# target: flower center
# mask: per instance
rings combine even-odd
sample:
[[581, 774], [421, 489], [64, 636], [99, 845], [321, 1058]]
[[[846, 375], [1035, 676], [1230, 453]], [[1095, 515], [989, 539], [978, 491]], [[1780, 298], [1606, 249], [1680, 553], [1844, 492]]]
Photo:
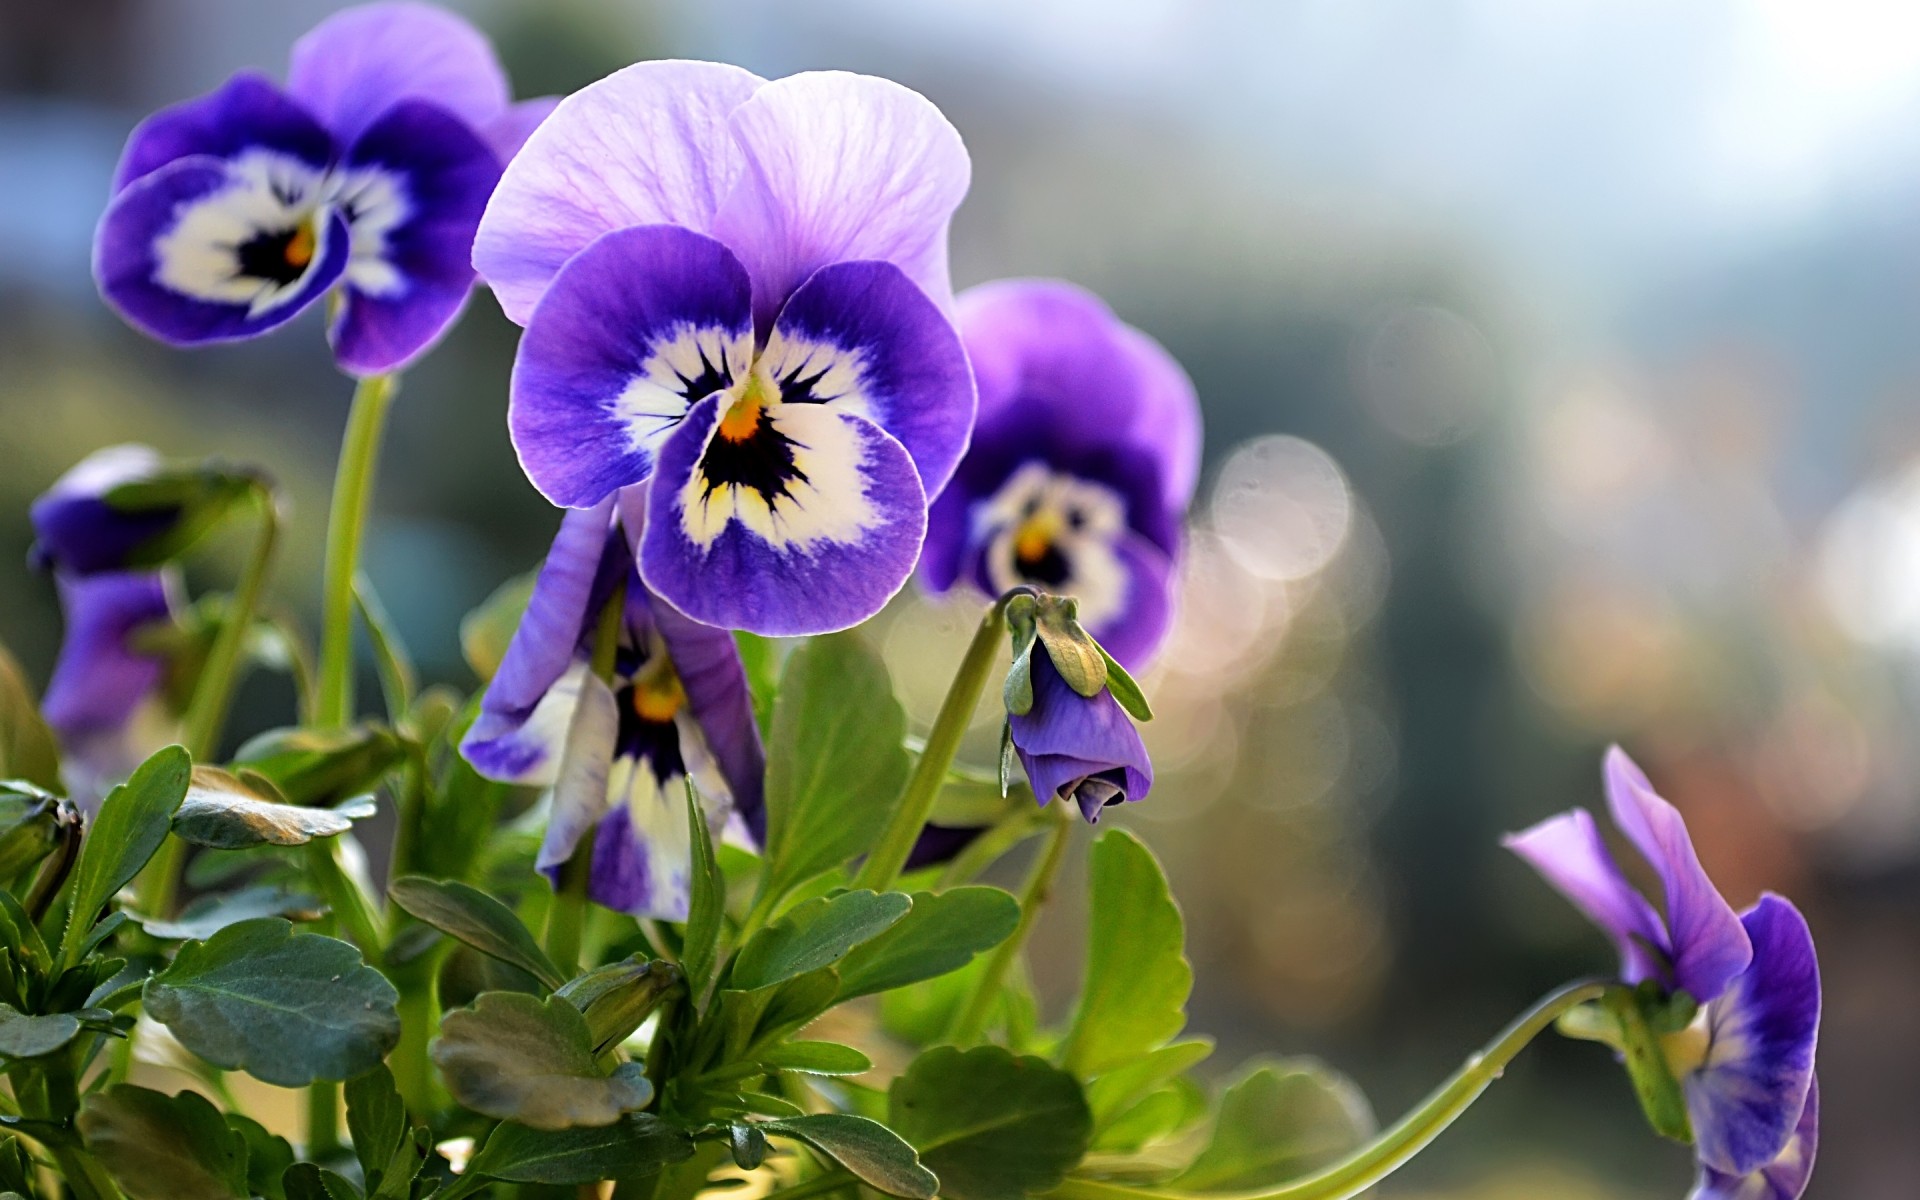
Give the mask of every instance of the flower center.
[[768, 394], [771, 386], [756, 372], [749, 375], [745, 386], [723, 415], [719, 427], [719, 436], [730, 442], [739, 443], [754, 437], [765, 419], [765, 414], [771, 398]]
[[1703, 1006], [1692, 1022], [1682, 1030], [1660, 1036], [1660, 1046], [1673, 1077], [1677, 1080], [1684, 1079], [1700, 1069], [1706, 1064], [1712, 1044], [1712, 1038], [1708, 1023], [1708, 1010]]
[[1017, 528], [1014, 540], [1014, 556], [1017, 569], [1027, 579], [1048, 586], [1057, 586], [1065, 582], [1070, 574], [1070, 565], [1056, 543], [1063, 524], [1056, 511], [1050, 507], [1042, 507], [1027, 517]]
[[805, 482], [808, 476], [796, 466], [795, 443], [776, 427], [771, 415], [782, 403], [775, 385], [758, 370], [749, 375], [742, 389], [724, 413], [699, 465], [705, 493], [710, 496], [728, 487], [750, 488], [770, 505], [775, 498], [789, 495], [789, 482]]
[[310, 217], [291, 229], [258, 232], [235, 249], [237, 274], [246, 277], [268, 280], [277, 285], [284, 286], [298, 281], [311, 263], [317, 246], [317, 238], [313, 221]]

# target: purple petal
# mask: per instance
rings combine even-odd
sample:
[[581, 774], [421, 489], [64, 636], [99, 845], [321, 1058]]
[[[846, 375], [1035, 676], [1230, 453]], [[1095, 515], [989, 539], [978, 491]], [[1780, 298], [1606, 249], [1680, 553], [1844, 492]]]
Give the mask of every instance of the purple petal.
[[534, 585], [527, 608], [482, 699], [480, 711], [462, 741], [462, 752], [482, 775], [505, 781], [551, 780], [556, 734], [562, 736], [572, 708], [570, 699], [562, 712], [549, 708], [545, 720], [535, 720], [537, 709], [577, 660], [583, 633], [588, 628], [595, 581], [609, 543], [613, 503], [611, 499], [592, 509], [568, 511]]
[[435, 103], [471, 127], [480, 128], [503, 112], [510, 97], [506, 77], [487, 38], [465, 20], [433, 4], [388, 2], [369, 4], [333, 14], [298, 40], [292, 48], [287, 90], [345, 143], [355, 141], [394, 105], [407, 99]]
[[[289, 159], [224, 161], [210, 157], [188, 157], [143, 176], [116, 196], [101, 219], [94, 246], [93, 274], [104, 298], [131, 324], [159, 340], [181, 345], [248, 338], [286, 322], [326, 291], [341, 275], [349, 259], [348, 229], [339, 215], [314, 209], [310, 192], [291, 205], [275, 196], [288, 171], [305, 170]], [[301, 180], [301, 187], [318, 187], [321, 176], [315, 173]], [[309, 254], [298, 267], [295, 252]]]
[[1818, 1140], [1818, 1085], [1816, 1079], [1810, 1086], [1801, 1117], [1787, 1145], [1770, 1164], [1744, 1176], [1723, 1173], [1703, 1164], [1700, 1168], [1696, 1185], [1687, 1200], [1798, 1200], [1806, 1190], [1816, 1159]]
[[690, 906], [692, 855], [684, 776], [676, 774], [663, 781], [656, 776], [651, 762], [627, 759], [615, 764], [613, 805], [597, 829], [589, 880], [588, 897], [604, 907], [644, 917], [684, 922]]
[[726, 248], [713, 239], [673, 226], [651, 225], [609, 233], [567, 262], [534, 312], [514, 363], [509, 414], [511, 435], [523, 468], [538, 490], [557, 505], [579, 507], [596, 503], [615, 490], [640, 482], [652, 474], [661, 444], [683, 418], [689, 405], [747, 373], [751, 354], [750, 287], [745, 271]]
[[[925, 499], [911, 459], [901, 445], [869, 421], [816, 404], [777, 404], [765, 420], [772, 451], [790, 453], [791, 462], [765, 481], [769, 493], [750, 483], [718, 483], [707, 474], [716, 462], [742, 465], [719, 444], [717, 399], [699, 402], [664, 444], [650, 490], [649, 512], [640, 543], [641, 572], [652, 591], [696, 622], [781, 637], [826, 632], [851, 626], [879, 611], [911, 573], [924, 532]], [[710, 442], [721, 452], [708, 457]]]
[[580, 675], [579, 701], [568, 725], [552, 791], [548, 826], [536, 859], [536, 868], [557, 882], [560, 868], [571, 858], [580, 840], [609, 813], [609, 791], [619, 727], [617, 701], [605, 682], [585, 670]]
[[311, 115], [260, 73], [242, 71], [213, 93], [157, 111], [139, 124], [131, 134], [114, 175], [113, 189], [116, 194], [134, 181], [182, 158], [203, 156], [230, 161], [250, 151], [267, 150], [286, 155], [318, 171], [328, 166], [337, 151], [334, 139]]
[[1606, 756], [1605, 771], [1609, 808], [1615, 822], [1651, 864], [1662, 881], [1672, 957], [1673, 983], [1703, 1003], [1714, 999], [1752, 958], [1752, 946], [1738, 916], [1716, 889], [1701, 866], [1679, 812], [1654, 792], [1645, 775], [1619, 747], [1612, 747]]
[[83, 736], [120, 730], [141, 704], [160, 687], [167, 666], [163, 658], [137, 653], [129, 642], [135, 629], [171, 619], [169, 576], [162, 572], [115, 572], [77, 578], [55, 577], [67, 628], [42, 704], [44, 717], [64, 744]]
[[1812, 937], [1804, 918], [1790, 902], [1769, 892], [1741, 917], [1752, 946], [1752, 965], [1706, 1008], [1709, 1043], [1705, 1064], [1682, 1080], [1701, 1163], [1735, 1177], [1757, 1171], [1776, 1160], [1799, 1124], [1812, 1083], [1821, 1001], [1819, 973]]
[[1032, 652], [1033, 706], [1027, 715], [1009, 714], [1011, 737], [1036, 797], [1043, 806], [1053, 799], [1076, 802], [1086, 820], [1094, 823], [1104, 805], [1143, 800], [1152, 789], [1152, 765], [1134, 724], [1108, 692], [1089, 698], [1077, 694], [1060, 676], [1043, 647], [1036, 645]]
[[1596, 924], [1613, 941], [1621, 957], [1623, 979], [1630, 983], [1661, 977], [1664, 964], [1658, 956], [1666, 954], [1667, 934], [1653, 907], [1632, 887], [1604, 842], [1592, 816], [1585, 809], [1573, 809], [1503, 839], [1502, 844], [1524, 860]]
[[729, 126], [746, 160], [746, 169], [718, 215], [713, 231], [739, 255], [753, 277], [756, 326], [767, 329], [785, 300], [818, 268], [841, 261], [876, 260], [894, 263], [944, 311], [953, 309], [947, 247], [948, 222], [969, 187], [970, 163], [960, 136], [929, 100], [892, 81], [841, 72], [806, 72], [767, 84], [734, 109]]
[[958, 335], [946, 317], [897, 267], [885, 262], [843, 262], [821, 268], [796, 290], [781, 312], [760, 362], [785, 393], [798, 389], [808, 401], [821, 402], [868, 417], [904, 446], [919, 472], [926, 495], [935, 496], [946, 483], [966, 446], [975, 411], [972, 377]]
[[1172, 608], [1172, 562], [1154, 543], [1136, 534], [1127, 533], [1116, 542], [1114, 550], [1124, 573], [1124, 600], [1111, 615], [1100, 621], [1086, 621], [1086, 629], [1116, 660], [1131, 671], [1145, 666], [1162, 642], [1170, 624]]
[[[656, 599], [651, 606], [653, 619], [687, 695], [688, 707], [732, 796], [733, 811], [739, 814], [758, 845], [765, 836], [764, 783], [766, 764], [762, 742], [754, 714], [750, 689], [736, 644], [728, 631], [696, 622]], [[628, 528], [643, 528], [643, 524], [629, 523]]]
[[385, 111], [351, 147], [341, 168], [341, 206], [349, 215], [353, 252], [345, 273], [345, 302], [329, 333], [338, 359], [349, 372], [363, 376], [401, 369], [427, 350], [454, 321], [471, 292], [475, 276], [470, 260], [474, 233], [501, 169], [490, 147], [456, 117], [430, 103], [408, 99]]
[[929, 824], [922, 828], [903, 867], [903, 871], [912, 871], [949, 862], [986, 831], [988, 827], [952, 827]]
[[1154, 449], [1162, 470], [1163, 503], [1170, 511], [1183, 512], [1193, 498], [1201, 463], [1203, 432], [1201, 413], [1194, 385], [1184, 369], [1157, 341], [1131, 326], [1122, 326], [1118, 335], [1141, 380], [1141, 400], [1132, 431], [1134, 445]]
[[743, 158], [728, 129], [728, 116], [765, 81], [738, 68], [708, 63], [670, 61], [640, 63], [615, 73], [563, 99], [510, 162], [482, 220], [472, 259], [510, 319], [523, 326], [563, 263], [605, 233], [635, 225], [670, 224], [710, 233], [714, 215], [741, 172]]
[[127, 512], [105, 503], [104, 495], [119, 485], [149, 477], [160, 469], [162, 461], [156, 451], [142, 445], [124, 444], [95, 451], [73, 467], [31, 504], [30, 518], [35, 534], [34, 558], [41, 566], [52, 566], [71, 576], [123, 568], [128, 556], [141, 545], [169, 528], [178, 517], [178, 509]]
[[529, 137], [556, 109], [562, 97], [556, 95], [535, 98], [510, 105], [503, 111], [480, 127], [480, 132], [503, 167], [517, 155]]

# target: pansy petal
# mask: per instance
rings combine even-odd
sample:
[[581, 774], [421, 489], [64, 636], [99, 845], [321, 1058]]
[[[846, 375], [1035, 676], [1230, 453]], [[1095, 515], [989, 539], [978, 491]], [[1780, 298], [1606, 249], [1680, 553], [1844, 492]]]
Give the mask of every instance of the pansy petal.
[[710, 233], [714, 215], [740, 175], [743, 159], [727, 127], [728, 115], [765, 82], [736, 67], [701, 62], [657, 61], [629, 66], [563, 99], [508, 165], [478, 230], [472, 260], [510, 319], [524, 326], [562, 264], [605, 233], [635, 225], [670, 224]]
[[523, 468], [538, 490], [557, 505], [577, 507], [597, 503], [615, 490], [643, 481], [654, 471], [661, 446], [693, 404], [746, 373], [751, 354], [750, 287], [744, 269], [720, 242], [678, 227], [655, 225], [620, 230], [601, 238], [566, 264], [534, 313], [519, 347], [512, 378], [508, 426]]
[[1618, 746], [1609, 749], [1605, 764], [1606, 791], [1612, 819], [1652, 866], [1664, 885], [1666, 924], [1671, 938], [1674, 984], [1703, 1003], [1712, 999], [1751, 961], [1752, 947], [1739, 917], [1717, 890], [1701, 866], [1680, 813], [1654, 792], [1645, 775]]
[[162, 109], [142, 121], [132, 132], [115, 171], [113, 189], [117, 193], [136, 180], [184, 157], [203, 156], [230, 161], [250, 151], [266, 150], [285, 155], [318, 170], [325, 168], [336, 153], [336, 142], [324, 127], [262, 74], [241, 71], [212, 93]]
[[1632, 887], [1605, 843], [1591, 814], [1584, 809], [1575, 809], [1550, 818], [1502, 840], [1504, 846], [1528, 863], [1551, 885], [1591, 919], [1613, 941], [1621, 956], [1623, 978], [1630, 983], [1663, 976], [1660, 956], [1668, 945], [1666, 932], [1651, 905]]
[[329, 333], [338, 359], [349, 372], [363, 376], [400, 369], [426, 351], [451, 325], [470, 295], [475, 277], [470, 258], [474, 232], [501, 169], [490, 147], [464, 123], [434, 104], [409, 99], [385, 111], [351, 147], [339, 171], [339, 203], [349, 219], [352, 251], [345, 273], [345, 302]]
[[1798, 1200], [1805, 1192], [1817, 1156], [1818, 1136], [1818, 1079], [1810, 1086], [1800, 1119], [1786, 1146], [1773, 1161], [1756, 1171], [1745, 1175], [1729, 1175], [1702, 1164], [1693, 1190], [1687, 1200]]
[[842, 262], [819, 269], [800, 286], [782, 309], [759, 362], [780, 387], [785, 402], [824, 403], [871, 419], [906, 448], [919, 472], [925, 492], [932, 497], [944, 487], [966, 447], [974, 415], [974, 383], [957, 333], [949, 321], [898, 267], [884, 261]]
[[568, 728], [552, 795], [547, 829], [536, 859], [536, 867], [556, 882], [560, 869], [572, 856], [581, 839], [609, 813], [609, 786], [619, 728], [619, 714], [615, 698], [606, 683], [589, 671], [580, 676], [579, 700]]
[[1153, 783], [1152, 764], [1133, 722], [1106, 690], [1091, 698], [1081, 696], [1066, 683], [1043, 649], [1035, 648], [1032, 661], [1033, 704], [1028, 714], [1009, 714], [1010, 736], [1041, 805], [1055, 799], [1077, 803], [1087, 821], [1095, 821], [1104, 805], [1145, 799]]
[[597, 830], [588, 885], [589, 898], [604, 907], [644, 917], [684, 922], [689, 909], [692, 853], [690, 825], [685, 793], [685, 777], [677, 774], [661, 781], [647, 761], [624, 759], [615, 763], [612, 806]]
[[173, 525], [178, 515], [177, 508], [130, 512], [111, 507], [103, 496], [119, 485], [148, 477], [159, 471], [163, 463], [157, 452], [145, 445], [127, 444], [98, 449], [69, 470], [30, 506], [30, 520], [36, 540], [31, 554], [38, 565], [56, 567], [65, 574], [82, 575], [119, 568], [136, 548]]
[[563, 97], [556, 95], [535, 98], [513, 104], [478, 129], [503, 167], [515, 157], [535, 130], [554, 112]]
[[1124, 601], [1111, 615], [1098, 622], [1086, 621], [1086, 629], [1117, 660], [1131, 671], [1143, 667], [1163, 641], [1172, 616], [1171, 561], [1156, 545], [1137, 534], [1122, 534], [1113, 549], [1123, 572]]
[[286, 322], [326, 291], [341, 276], [349, 257], [348, 229], [338, 214], [314, 206], [308, 194], [289, 202], [288, 181], [305, 188], [318, 186], [319, 175], [291, 159], [259, 151], [232, 162], [201, 156], [185, 158], [145, 175], [117, 195], [102, 218], [95, 240], [93, 269], [101, 294], [129, 323], [164, 342], [185, 345], [250, 337]]
[[1116, 335], [1141, 380], [1140, 404], [1131, 431], [1133, 445], [1152, 452], [1159, 463], [1163, 503], [1170, 511], [1183, 512], [1193, 498], [1201, 464], [1203, 426], [1197, 395], [1189, 375], [1159, 342], [1131, 326], [1121, 326]]
[[171, 611], [168, 577], [164, 572], [115, 572], [79, 578], [57, 577], [56, 581], [66, 622], [66, 632], [42, 704], [45, 719], [64, 743], [89, 733], [119, 728], [160, 684], [165, 671], [165, 660], [136, 652], [129, 640], [142, 625], [169, 620]]
[[[733, 807], [759, 845], [765, 834], [764, 781], [766, 766], [764, 749], [754, 714], [750, 688], [731, 632], [689, 619], [668, 604], [654, 599], [651, 605], [653, 620], [687, 695], [688, 706], [732, 798]], [[642, 523], [629, 523], [628, 528], [644, 528]]]
[[950, 862], [988, 830], [988, 826], [966, 827], [941, 826], [929, 823], [921, 829], [902, 869], [907, 872]]
[[970, 288], [957, 299], [957, 321], [975, 373], [979, 396], [979, 417], [983, 433], [1003, 422], [1029, 439], [1062, 451], [1109, 445], [1126, 438], [1142, 418], [1146, 388], [1136, 343], [1123, 338], [1126, 328], [1098, 296], [1060, 280], [1008, 278]]
[[487, 38], [462, 18], [442, 8], [424, 3], [384, 2], [350, 8], [328, 17], [297, 41], [292, 48], [287, 90], [345, 143], [355, 140], [396, 103], [411, 99], [431, 101], [470, 126], [479, 128], [503, 111], [510, 97], [506, 77]]
[[1776, 1160], [1799, 1123], [1812, 1083], [1821, 1001], [1820, 981], [1813, 939], [1804, 918], [1790, 902], [1769, 892], [1741, 917], [1752, 946], [1752, 964], [1706, 1010], [1708, 1046], [1705, 1063], [1682, 1080], [1701, 1163], [1736, 1177], [1757, 1171]]
[[[810, 404], [779, 404], [761, 431], [767, 444], [721, 445], [717, 400], [710, 397], [695, 406], [663, 446], [651, 489], [639, 555], [642, 574], [652, 591], [695, 621], [780, 637], [827, 632], [851, 626], [879, 611], [910, 575], [925, 531], [925, 499], [911, 459], [901, 445], [865, 418]], [[763, 453], [784, 458], [777, 471]]]
[[739, 255], [753, 277], [756, 325], [767, 328], [788, 296], [819, 268], [839, 261], [876, 260], [894, 263], [945, 312], [952, 309], [947, 240], [949, 220], [970, 185], [970, 161], [959, 134], [926, 97], [889, 80], [842, 72], [806, 72], [767, 84], [734, 110], [729, 126], [746, 158], [746, 169], [717, 217], [713, 231]]

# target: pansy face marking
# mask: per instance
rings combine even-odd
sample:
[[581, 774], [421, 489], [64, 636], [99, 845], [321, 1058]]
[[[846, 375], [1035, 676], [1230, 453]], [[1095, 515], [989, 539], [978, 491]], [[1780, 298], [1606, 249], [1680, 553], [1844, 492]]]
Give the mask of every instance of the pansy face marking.
[[977, 510], [975, 538], [985, 546], [983, 569], [995, 594], [1025, 584], [1052, 593], [1073, 595], [1078, 601], [1081, 619], [1089, 626], [1101, 626], [1123, 610], [1127, 600], [1127, 576], [1114, 544], [1126, 531], [1124, 500], [1107, 487], [1049, 469], [1044, 463], [1031, 462], [1018, 469], [989, 501]]

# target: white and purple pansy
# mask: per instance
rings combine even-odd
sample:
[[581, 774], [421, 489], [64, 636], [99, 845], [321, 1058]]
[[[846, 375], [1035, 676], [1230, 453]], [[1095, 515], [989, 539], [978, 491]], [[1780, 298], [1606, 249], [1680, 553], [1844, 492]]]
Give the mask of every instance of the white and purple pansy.
[[910, 576], [924, 537], [927, 501], [945, 485], [967, 444], [975, 397], [965, 353], [948, 317], [947, 225], [968, 184], [969, 160], [956, 132], [926, 99], [890, 81], [842, 73], [808, 73], [769, 83], [732, 66], [654, 61], [627, 68], [565, 99], [508, 167], [479, 227], [473, 260], [509, 316], [527, 326], [513, 370], [509, 428], [526, 475], [555, 504], [580, 509], [644, 487], [646, 515], [627, 521], [641, 575], [656, 595], [699, 622], [778, 636], [847, 628], [877, 611]]
[[1006, 280], [976, 287], [958, 297], [958, 322], [976, 374], [979, 409], [971, 446], [948, 487], [931, 508], [921, 578], [932, 591], [944, 591], [963, 581], [992, 596], [1022, 585], [1077, 598], [1081, 623], [1122, 663], [1133, 668], [1148, 660], [1169, 627], [1172, 571], [1199, 468], [1202, 423], [1188, 376], [1157, 342], [1120, 321], [1098, 298], [1070, 284], [1049, 280]]
[[1576, 808], [1509, 837], [1505, 842], [1609, 935], [1620, 952], [1624, 982], [1652, 981], [1669, 994], [1683, 992], [1700, 1005], [1692, 1025], [1662, 1037], [1662, 1050], [1683, 1094], [1700, 1168], [1695, 1200], [1796, 1200], [1810, 1177], [1818, 1131], [1814, 1073], [1821, 1000], [1820, 978], [1813, 941], [1806, 920], [1789, 901], [1770, 893], [1737, 914], [1706, 877], [1679, 813], [1653, 791], [1647, 777], [1616, 747], [1606, 757], [1606, 788], [1613, 821], [1651, 866], [1664, 891], [1664, 915], [1635, 890], [1611, 854], [1590, 814]]
[[168, 343], [187, 345], [250, 337], [280, 325], [329, 292], [338, 297], [328, 334], [341, 367], [360, 376], [402, 368], [427, 349], [453, 323], [472, 288], [471, 245], [476, 226], [501, 169], [553, 101], [512, 104], [504, 74], [485, 37], [459, 17], [427, 4], [374, 3], [335, 14], [296, 42], [284, 88], [255, 72], [240, 72], [214, 93], [155, 113], [132, 133], [115, 174], [114, 195], [96, 234], [93, 270], [104, 298], [137, 328]]
[[[537, 864], [553, 877], [590, 829], [594, 831], [587, 895], [607, 908], [664, 919], [685, 920], [690, 896], [691, 845], [684, 786], [690, 779], [714, 831], [731, 821], [756, 844], [764, 832], [764, 756], [743, 668], [730, 633], [690, 620], [653, 596], [637, 578], [615, 503], [611, 497], [596, 507], [568, 512], [538, 577], [526, 611], [462, 744], [462, 752], [480, 773], [494, 779], [551, 788], [551, 815]], [[589, 669], [599, 614], [625, 580], [625, 598], [611, 684]]]

